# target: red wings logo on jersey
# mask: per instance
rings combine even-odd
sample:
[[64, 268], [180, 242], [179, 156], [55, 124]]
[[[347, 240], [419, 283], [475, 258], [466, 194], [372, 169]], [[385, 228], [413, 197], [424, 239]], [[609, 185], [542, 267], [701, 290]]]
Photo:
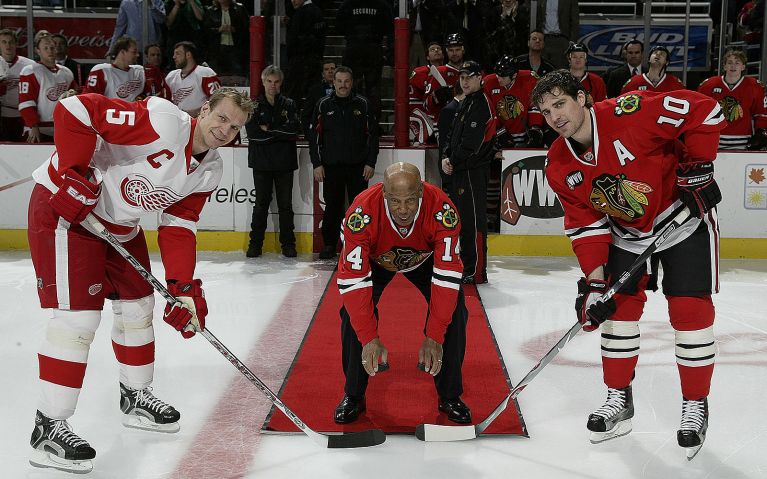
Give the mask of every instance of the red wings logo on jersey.
[[737, 99], [731, 96], [727, 96], [719, 100], [719, 104], [727, 121], [729, 122], [733, 122], [743, 117], [743, 109]]
[[122, 99], [128, 97], [133, 93], [140, 90], [143, 86], [142, 82], [138, 79], [134, 79], [120, 85], [116, 92], [117, 96]]
[[420, 251], [407, 247], [395, 247], [378, 256], [375, 260], [378, 265], [389, 271], [397, 272], [398, 271], [409, 271], [416, 268], [426, 260], [433, 253]]
[[516, 119], [522, 114], [523, 110], [522, 104], [514, 95], [504, 95], [496, 104], [497, 116], [502, 120]]
[[630, 95], [625, 95], [618, 98], [615, 109], [615, 115], [618, 116], [632, 114], [641, 109], [641, 96], [634, 94], [628, 94]]
[[19, 79], [17, 78], [9, 78], [5, 80], [6, 90], [7, 91], [11, 90], [19, 88], [18, 87]]
[[646, 195], [654, 190], [646, 183], [628, 180], [624, 174], [615, 175], [603, 174], [593, 180], [590, 200], [594, 209], [629, 222], [633, 221], [645, 214], [644, 206], [650, 204]]
[[184, 99], [193, 93], [195, 87], [191, 86], [190, 87], [180, 88], [173, 92], [172, 98], [172, 102], [177, 105], [181, 103]]
[[359, 206], [355, 208], [353, 213], [349, 215], [347, 222], [347, 226], [352, 233], [357, 233], [361, 231], [370, 223], [371, 219], [369, 215], [363, 213], [362, 207]]
[[155, 187], [150, 180], [141, 175], [135, 174], [130, 174], [122, 180], [120, 187], [122, 197], [128, 204], [134, 207], [139, 207], [146, 211], [153, 211], [162, 210], [179, 201], [182, 197], [170, 189], [165, 187]]
[[68, 90], [68, 84], [61, 82], [56, 84], [47, 90], [45, 95], [47, 99], [53, 102], [57, 101], [62, 94]]

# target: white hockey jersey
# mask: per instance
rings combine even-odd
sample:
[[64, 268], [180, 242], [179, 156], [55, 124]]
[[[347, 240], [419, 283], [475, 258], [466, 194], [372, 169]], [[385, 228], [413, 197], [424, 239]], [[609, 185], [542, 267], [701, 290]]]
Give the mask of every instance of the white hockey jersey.
[[166, 77], [166, 83], [172, 94], [172, 102], [182, 110], [187, 111], [191, 111], [200, 108], [213, 92], [220, 87], [220, 82], [215, 71], [208, 67], [199, 65], [187, 75], [183, 77], [181, 69], [177, 69], [170, 72]]
[[100, 172], [102, 179], [102, 192], [94, 212], [121, 241], [130, 240], [139, 233], [140, 216], [161, 212], [158, 240], [168, 279], [191, 280], [194, 271], [196, 223], [208, 197], [215, 190], [222, 176], [223, 167], [220, 155], [214, 149], [196, 157], [192, 155], [193, 136], [197, 121], [166, 100], [153, 96], [145, 101], [131, 102], [107, 98], [97, 94], [83, 94], [61, 100], [54, 114], [57, 127], [55, 133], [56, 149], [49, 159], [34, 171], [33, 180], [55, 193], [66, 170], [73, 169], [86, 176], [89, 166]]
[[73, 74], [67, 67], [59, 65], [52, 69], [40, 63], [34, 63], [25, 67], [21, 70], [19, 84], [19, 110], [26, 127], [39, 126], [41, 134], [53, 136], [53, 112], [59, 97], [66, 91], [77, 87]]
[[103, 63], [94, 66], [89, 74], [85, 85], [83, 89], [83, 93], [98, 93], [110, 98], [117, 98], [128, 101], [134, 101], [138, 96], [146, 94], [146, 81], [144, 67], [139, 65], [130, 65], [127, 71], [120, 68], [113, 64], [107, 63]]
[[19, 90], [18, 85], [21, 72], [25, 66], [35, 64], [34, 60], [21, 56], [17, 56], [9, 65], [9, 71], [4, 81], [5, 89], [5, 93], [0, 98], [0, 102], [2, 105], [2, 117], [17, 118], [20, 116], [19, 109]]

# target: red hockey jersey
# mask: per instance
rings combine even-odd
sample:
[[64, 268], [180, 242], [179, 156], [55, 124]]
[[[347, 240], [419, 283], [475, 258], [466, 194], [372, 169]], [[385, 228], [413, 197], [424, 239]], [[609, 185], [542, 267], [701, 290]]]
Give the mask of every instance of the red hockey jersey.
[[[681, 90], [671, 93], [635, 92], [595, 104], [585, 121], [591, 121], [593, 146], [578, 154], [569, 140], [559, 137], [549, 149], [546, 177], [552, 189], [556, 192], [565, 212], [564, 226], [585, 275], [606, 262], [610, 243], [633, 253], [641, 253], [670, 219], [677, 208], [681, 206], [676, 185], [676, 169], [679, 162], [707, 162], [716, 159], [719, 131], [727, 125], [717, 101], [696, 92]], [[691, 220], [682, 228], [684, 232], [662, 249], [672, 246], [688, 236], [700, 222]], [[684, 143], [677, 139], [684, 134]]]
[[746, 149], [749, 139], [754, 133], [755, 128], [767, 129], [767, 99], [764, 86], [754, 78], [743, 76], [731, 89], [725, 82], [723, 76], [714, 76], [704, 81], [698, 89], [699, 92], [711, 97], [718, 101], [728, 125], [721, 131], [719, 149]]
[[[425, 88], [425, 105], [427, 113], [433, 118], [438, 118], [439, 113], [444, 105], [438, 104], [435, 100], [433, 92], [442, 87], [434, 76], [430, 76]], [[437, 67], [438, 72], [441, 74], [447, 86], [454, 87], [457, 82], [459, 81], [460, 75], [459, 69], [449, 64]]]
[[442, 344], [456, 306], [463, 268], [459, 253], [459, 234], [461, 225], [455, 207], [442, 190], [434, 185], [423, 182], [423, 197], [413, 224], [409, 231], [401, 231], [390, 217], [383, 193], [383, 185], [379, 183], [369, 188], [355, 198], [346, 214], [342, 229], [343, 250], [339, 261], [337, 281], [343, 303], [350, 316], [352, 325], [362, 345], [377, 337], [377, 324], [372, 297], [371, 262], [390, 271], [407, 272], [418, 267], [432, 256], [434, 261], [426, 335]]
[[672, 75], [664, 73], [657, 85], [653, 84], [648, 78], [645, 73], [636, 75], [629, 79], [622, 89], [621, 94], [636, 90], [641, 91], [668, 92], [686, 89], [685, 85], [676, 77]]
[[527, 139], [526, 130], [532, 126], [543, 126], [544, 120], [537, 108], [532, 104], [531, 95], [537, 81], [537, 77], [527, 70], [520, 70], [512, 83], [505, 87], [500, 86], [497, 74], [491, 74], [484, 77], [483, 82], [483, 88], [490, 101], [494, 115], [497, 119], [497, 135], [508, 133], [516, 145], [524, 143]]
[[423, 107], [424, 100], [426, 95], [426, 88], [431, 76], [429, 66], [420, 66], [411, 71], [409, 82], [409, 103], [411, 110], [416, 107]]
[[587, 93], [591, 96], [592, 104], [598, 102], [605, 100], [607, 98], [606, 93], [606, 86], [604, 80], [598, 75], [587, 71], [580, 80], [581, 83], [584, 87]]

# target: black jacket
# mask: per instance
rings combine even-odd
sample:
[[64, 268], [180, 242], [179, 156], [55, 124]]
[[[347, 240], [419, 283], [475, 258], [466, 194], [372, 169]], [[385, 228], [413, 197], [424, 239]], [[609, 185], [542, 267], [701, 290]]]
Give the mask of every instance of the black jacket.
[[[607, 71], [603, 77], [606, 84], [606, 89], [607, 97], [610, 98], [617, 97], [625, 84], [632, 76], [627, 64], [623, 64], [623, 65]], [[641, 67], [639, 67], [641, 71]]]
[[461, 102], [449, 132], [445, 154], [449, 159], [455, 171], [470, 170], [488, 167], [495, 153], [494, 145], [495, 141], [495, 122], [489, 100], [482, 90], [480, 90], [469, 95]]
[[306, 138], [308, 139], [310, 135], [309, 131], [312, 120], [312, 115], [319, 100], [332, 93], [334, 88], [332, 83], [328, 83], [323, 80], [313, 85], [308, 91], [301, 110], [301, 122]]
[[376, 118], [366, 98], [353, 92], [349, 96], [342, 98], [333, 93], [319, 100], [315, 108], [309, 134], [310, 157], [314, 167], [329, 165], [333, 166], [366, 164], [372, 167], [376, 164], [379, 147], [378, 126]]
[[325, 46], [326, 24], [322, 10], [313, 3], [303, 5], [296, 10], [291, 17], [287, 28], [286, 39], [287, 57], [290, 59], [296, 57], [322, 58]]
[[356, 46], [363, 44], [381, 44], [383, 36], [393, 34], [393, 17], [389, 2], [382, 0], [345, 0], [337, 11], [335, 27], [338, 32], [346, 37], [347, 45]]
[[[297, 158], [296, 138], [300, 130], [300, 124], [297, 106], [293, 100], [280, 94], [275, 99], [275, 104], [271, 106], [263, 93], [257, 98], [255, 109], [252, 118], [246, 125], [249, 141], [248, 146], [248, 166], [257, 171], [292, 171], [298, 168]], [[260, 125], [266, 125], [267, 131], [261, 130]]]
[[533, 71], [540, 77], [541, 77], [557, 68], [542, 56], [541, 58], [541, 62], [537, 70], [533, 70], [532, 66], [530, 62], [529, 54], [524, 54], [516, 57], [514, 59], [516, 65], [519, 70], [528, 70]]

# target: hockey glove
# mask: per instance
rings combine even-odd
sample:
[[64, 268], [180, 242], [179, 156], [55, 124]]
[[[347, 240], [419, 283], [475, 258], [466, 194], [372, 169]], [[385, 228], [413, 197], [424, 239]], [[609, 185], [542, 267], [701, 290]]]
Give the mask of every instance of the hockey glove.
[[712, 162], [703, 162], [705, 163], [685, 164], [678, 165], [677, 174], [677, 185], [679, 188], [680, 199], [690, 210], [692, 217], [701, 217], [706, 213], [712, 209], [720, 202], [722, 198], [720, 190], [714, 178], [714, 170]]
[[525, 147], [532, 148], [544, 148], [544, 140], [543, 133], [541, 129], [536, 127], [533, 127], [528, 130], [528, 141]]
[[[203, 291], [201, 287], [202, 283], [198, 278], [190, 282], [173, 282], [168, 284], [168, 291], [177, 298], [177, 302], [166, 304], [165, 311], [163, 316], [163, 320], [179, 331], [185, 339], [189, 339], [196, 333], [205, 329], [205, 320], [208, 310]], [[192, 324], [193, 330], [184, 330], [188, 324]]]
[[751, 138], [748, 144], [747, 149], [752, 151], [756, 151], [763, 150], [767, 149], [767, 130], [763, 129], [758, 129], [755, 133]]
[[83, 221], [88, 214], [95, 208], [101, 191], [100, 176], [96, 175], [97, 181], [95, 184], [84, 178], [75, 171], [70, 169], [65, 172], [62, 182], [57, 192], [52, 195], [49, 200], [49, 204], [58, 215], [71, 224], [78, 224]]
[[599, 325], [611, 317], [616, 312], [616, 304], [613, 297], [604, 302], [599, 299], [608, 289], [607, 281], [601, 280], [581, 278], [577, 284], [578, 288], [578, 292], [575, 303], [575, 308], [578, 320], [583, 326], [583, 330], [589, 332], [598, 329]]
[[449, 86], [439, 87], [434, 93], [434, 96], [437, 103], [438, 104], [443, 106], [450, 102], [454, 98], [453, 92], [453, 88]]

